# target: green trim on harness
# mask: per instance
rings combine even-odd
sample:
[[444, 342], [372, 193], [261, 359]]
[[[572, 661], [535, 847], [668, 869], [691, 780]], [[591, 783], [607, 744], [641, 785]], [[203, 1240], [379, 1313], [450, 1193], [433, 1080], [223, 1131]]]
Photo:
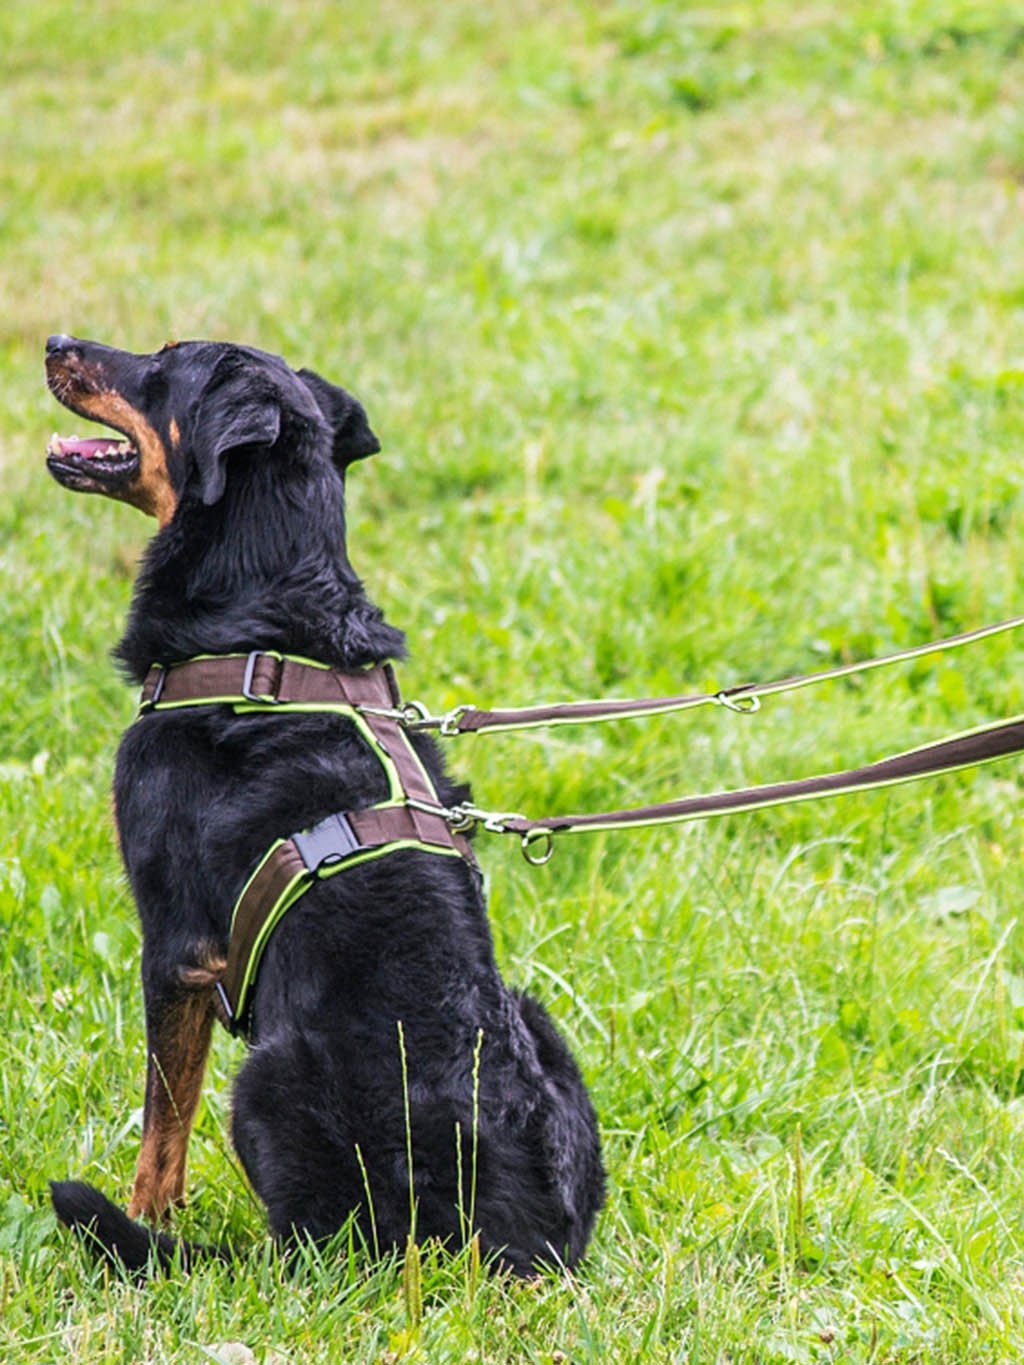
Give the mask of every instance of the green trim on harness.
[[[225, 1021], [231, 1032], [238, 1032], [247, 1018], [251, 996], [263, 954], [272, 933], [282, 918], [318, 880], [325, 880], [349, 869], [403, 850], [427, 851], [438, 856], [462, 857], [457, 847], [448, 849], [427, 845], [417, 840], [397, 840], [375, 848], [356, 851], [336, 864], [317, 872], [307, 870], [298, 872], [286, 882], [270, 909], [266, 911], [258, 934], [247, 956], [244, 970], [233, 1002], [227, 995], [219, 982], [220, 1002], [228, 1017]], [[288, 841], [278, 840], [266, 853], [247, 884], [247, 888], [273, 857]], [[244, 889], [235, 904], [232, 914], [231, 932], [233, 933], [239, 908], [247, 894]]]
[[[463, 859], [475, 870], [475, 860], [467, 842], [455, 829], [430, 776], [407, 735], [393, 674], [387, 664], [349, 675], [312, 660], [271, 651], [254, 651], [247, 655], [202, 655], [170, 667], [154, 666], [147, 677], [140, 704], [140, 722], [151, 713], [204, 705], [229, 706], [235, 714], [336, 714], [350, 721], [383, 768], [389, 796], [371, 806], [327, 816], [309, 829], [275, 840], [248, 877], [231, 911], [226, 969], [216, 987], [217, 1013], [232, 1033], [245, 1030], [261, 959], [272, 934], [286, 912], [318, 881], [402, 850]], [[257, 668], [277, 675], [272, 688], [261, 693], [255, 680]], [[279, 700], [278, 691], [286, 691], [285, 674], [292, 691]], [[169, 678], [171, 695], [163, 696]]]

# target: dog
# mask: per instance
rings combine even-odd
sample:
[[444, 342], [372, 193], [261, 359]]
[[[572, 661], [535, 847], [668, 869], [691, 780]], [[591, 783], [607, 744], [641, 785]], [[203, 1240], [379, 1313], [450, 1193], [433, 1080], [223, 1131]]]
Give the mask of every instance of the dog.
[[[455, 1250], [476, 1235], [482, 1254], [518, 1276], [580, 1261], [603, 1201], [605, 1182], [595, 1112], [571, 1053], [540, 1003], [507, 987], [496, 966], [480, 879], [471, 862], [411, 846], [316, 881], [270, 934], [254, 985], [247, 1057], [233, 1085], [232, 1140], [278, 1244], [324, 1243], [352, 1218], [365, 1247], [382, 1253], [429, 1237]], [[319, 375], [247, 346], [203, 341], [172, 342], [153, 354], [134, 354], [60, 334], [46, 344], [49, 390], [67, 409], [116, 431], [120, 437], [52, 438], [47, 469], [63, 487], [122, 500], [155, 517], [159, 526], [143, 557], [117, 659], [131, 680], [199, 656], [279, 651], [353, 674], [404, 655], [404, 637], [368, 598], [346, 549], [344, 490], [347, 466], [380, 448], [360, 402]], [[132, 1271], [189, 1264], [220, 1249], [176, 1239], [161, 1226], [184, 1195], [186, 1148], [200, 1093], [228, 947], [232, 907], [268, 846], [337, 812], [362, 809], [388, 798], [381, 766], [352, 720], [336, 713], [270, 714], [205, 704], [142, 713], [120, 740], [114, 782], [116, 832], [141, 923], [147, 1061], [141, 1146], [127, 1213], [86, 1183], [54, 1183], [54, 1211], [117, 1265]], [[450, 780], [434, 742], [419, 733], [409, 741], [445, 807], [468, 798], [468, 790]]]

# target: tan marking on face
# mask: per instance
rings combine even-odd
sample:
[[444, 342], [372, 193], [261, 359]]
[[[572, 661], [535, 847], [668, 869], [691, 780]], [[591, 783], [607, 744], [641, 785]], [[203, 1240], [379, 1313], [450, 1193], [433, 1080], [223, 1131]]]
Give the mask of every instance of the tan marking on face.
[[117, 428], [130, 436], [140, 453], [140, 471], [124, 492], [110, 494], [155, 517], [163, 527], [171, 520], [177, 505], [177, 499], [169, 475], [166, 449], [162, 440], [146, 418], [115, 391], [106, 391], [76, 395], [76, 405], [84, 415]]
[[169, 427], [169, 432], [172, 444], [175, 450], [179, 448], [181, 440], [180, 430], [176, 419], [171, 417]]

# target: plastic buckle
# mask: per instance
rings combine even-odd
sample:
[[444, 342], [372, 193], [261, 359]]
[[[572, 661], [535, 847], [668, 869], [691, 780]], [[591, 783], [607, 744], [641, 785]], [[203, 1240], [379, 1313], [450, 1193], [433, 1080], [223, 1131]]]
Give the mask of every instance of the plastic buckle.
[[345, 857], [362, 847], [349, 822], [343, 814], [335, 813], [315, 825], [310, 830], [290, 836], [308, 870], [317, 876], [322, 868], [334, 866], [343, 861]]
[[278, 704], [278, 696], [271, 694], [257, 694], [252, 691], [252, 683], [257, 661], [262, 657], [275, 657], [259, 650], [253, 650], [247, 657], [241, 690], [242, 697], [251, 702], [261, 704]]

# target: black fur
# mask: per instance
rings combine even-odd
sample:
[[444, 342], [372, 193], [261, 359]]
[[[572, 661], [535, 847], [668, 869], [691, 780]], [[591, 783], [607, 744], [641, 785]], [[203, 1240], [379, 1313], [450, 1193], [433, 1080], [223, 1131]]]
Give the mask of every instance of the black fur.
[[[403, 1246], [410, 1229], [410, 1178], [416, 1201], [416, 1235], [460, 1245], [471, 1207], [484, 1250], [521, 1275], [553, 1261], [573, 1265], [583, 1253], [605, 1189], [595, 1116], [574, 1060], [540, 1004], [505, 987], [496, 965], [479, 880], [463, 861], [405, 850], [316, 884], [275, 929], [263, 960], [253, 1000], [251, 1050], [234, 1086], [234, 1144], [278, 1239], [330, 1236], [354, 1209], [367, 1246]], [[162, 434], [173, 415], [180, 437], [167, 462], [178, 500], [173, 517], [149, 544], [117, 656], [137, 683], [154, 661], [169, 663], [200, 655], [274, 648], [350, 669], [401, 655], [404, 640], [371, 603], [346, 557], [343, 467], [377, 447], [360, 404], [328, 382], [247, 347], [186, 343], [146, 358], [95, 348], [111, 380]], [[387, 795], [382, 770], [350, 723], [329, 715], [234, 715], [229, 708], [203, 707], [149, 714], [128, 728], [117, 756], [115, 792], [123, 853], [143, 928], [143, 985], [151, 1050], [192, 969], [226, 948], [231, 907], [255, 864], [273, 841], [337, 811], [369, 806]], [[175, 1243], [132, 1222], [87, 1186], [57, 1185], [53, 1205], [64, 1222], [89, 1229], [108, 1254], [135, 1268], [153, 1254], [166, 1265]], [[422, 737], [416, 745], [446, 800], [467, 795], [446, 777], [436, 746]], [[400, 1027], [404, 1038], [413, 1168], [409, 1173]], [[474, 1096], [474, 1057], [479, 1040], [478, 1094]]]
[[116, 1269], [138, 1275], [154, 1264], [169, 1270], [176, 1260], [187, 1269], [197, 1260], [214, 1256], [227, 1258], [230, 1253], [226, 1248], [193, 1244], [146, 1227], [130, 1218], [97, 1190], [82, 1182], [53, 1182], [49, 1184], [53, 1206], [61, 1222], [73, 1229]]

